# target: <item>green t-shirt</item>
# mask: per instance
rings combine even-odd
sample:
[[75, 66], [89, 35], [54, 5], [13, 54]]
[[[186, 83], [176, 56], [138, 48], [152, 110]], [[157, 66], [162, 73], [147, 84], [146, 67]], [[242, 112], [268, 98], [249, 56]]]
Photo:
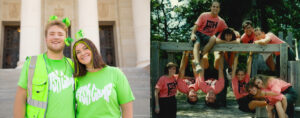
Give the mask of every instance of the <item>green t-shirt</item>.
[[[60, 60], [53, 60], [48, 58], [46, 54], [44, 54], [44, 55], [46, 61], [46, 65], [48, 73], [48, 82], [49, 89], [48, 98], [48, 102], [46, 114], [46, 118], [75, 118], [75, 109], [74, 86], [74, 79], [72, 75], [72, 69], [71, 65], [73, 65], [74, 64], [68, 62], [66, 58], [64, 58]], [[22, 70], [18, 84], [21, 88], [27, 89], [28, 73], [29, 63], [31, 63], [27, 60], [24, 64]]]
[[79, 118], [120, 118], [121, 114], [120, 105], [133, 101], [135, 99], [132, 92], [129, 84], [127, 79], [123, 73], [118, 68], [106, 66], [100, 70], [96, 72], [89, 72], [84, 76], [78, 78], [78, 83], [76, 93], [76, 98], [77, 106], [76, 117]]

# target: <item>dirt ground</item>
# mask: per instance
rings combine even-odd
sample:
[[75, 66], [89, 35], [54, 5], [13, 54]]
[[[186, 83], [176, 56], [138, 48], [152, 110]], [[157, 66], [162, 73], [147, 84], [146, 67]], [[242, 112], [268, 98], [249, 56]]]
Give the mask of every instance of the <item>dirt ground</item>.
[[199, 99], [197, 104], [195, 105], [191, 105], [186, 102], [186, 96], [183, 94], [179, 92], [178, 91], [177, 100], [177, 118], [250, 118], [254, 116], [254, 114], [248, 113], [243, 112], [238, 109], [238, 105], [237, 103], [230, 87], [228, 87], [227, 100], [227, 107], [223, 107], [216, 109], [207, 107], [204, 102], [204, 93], [200, 92], [198, 92], [198, 97]]

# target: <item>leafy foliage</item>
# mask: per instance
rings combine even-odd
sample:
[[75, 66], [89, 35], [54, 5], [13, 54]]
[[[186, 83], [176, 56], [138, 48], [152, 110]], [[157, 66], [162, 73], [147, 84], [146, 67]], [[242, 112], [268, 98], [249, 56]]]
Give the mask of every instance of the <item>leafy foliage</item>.
[[[243, 21], [247, 19], [253, 21], [254, 25], [260, 27], [266, 31], [270, 31], [277, 35], [280, 30], [284, 33], [284, 36], [286, 36], [288, 32], [292, 32], [295, 38], [299, 40], [300, 38], [300, 23], [297, 21], [300, 21], [300, 17], [299, 13], [300, 9], [300, 1], [296, 0], [225, 0], [220, 0], [221, 4], [221, 10], [219, 16], [223, 18], [229, 27], [232, 27], [238, 31], [243, 33], [241, 25]], [[151, 0], [151, 40], [156, 41], [187, 42], [190, 38], [190, 33], [193, 26], [199, 15], [203, 12], [210, 11], [211, 0]]]

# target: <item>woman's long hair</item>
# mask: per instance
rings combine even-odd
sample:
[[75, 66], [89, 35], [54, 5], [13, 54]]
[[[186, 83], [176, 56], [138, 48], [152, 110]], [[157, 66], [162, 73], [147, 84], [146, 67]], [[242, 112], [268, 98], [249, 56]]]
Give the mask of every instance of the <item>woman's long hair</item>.
[[271, 76], [261, 75], [263, 74], [259, 74], [257, 75], [251, 80], [249, 81], [253, 82], [254, 84], [257, 79], [261, 79], [262, 81], [263, 86], [266, 86], [268, 84], [268, 80], [272, 77]]
[[227, 34], [231, 34], [232, 35], [232, 39], [230, 41], [236, 40], [236, 36], [234, 32], [234, 29], [232, 28], [226, 28], [228, 29], [224, 29], [222, 33], [220, 38], [222, 39], [220, 40], [225, 40], [225, 35]]
[[78, 60], [76, 52], [76, 46], [81, 43], [85, 45], [92, 53], [92, 57], [91, 61], [92, 61], [93, 68], [102, 68], [106, 66], [105, 62], [103, 61], [102, 57], [99, 52], [98, 52], [96, 47], [93, 43], [93, 42], [86, 38], [82, 38], [84, 39], [81, 39], [75, 42], [74, 46], [73, 47], [73, 57], [75, 70], [74, 73], [74, 77], [78, 77], [86, 75], [87, 72], [86, 67], [85, 65], [80, 63]]

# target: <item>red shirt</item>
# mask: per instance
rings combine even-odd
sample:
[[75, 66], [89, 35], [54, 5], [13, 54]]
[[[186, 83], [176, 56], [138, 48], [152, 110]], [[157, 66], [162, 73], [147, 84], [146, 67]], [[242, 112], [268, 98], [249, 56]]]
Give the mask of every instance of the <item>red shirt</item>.
[[177, 84], [177, 89], [181, 92], [185, 94], [188, 94], [189, 92], [189, 86], [186, 81], [190, 81], [183, 78], [179, 78], [178, 80], [177, 78], [177, 82], [178, 86]]
[[283, 96], [283, 94], [281, 94], [277, 96], [265, 96], [265, 98], [266, 102], [270, 105], [275, 105], [276, 103], [277, 102], [282, 100]]
[[255, 35], [253, 32], [249, 37], [248, 35], [244, 33], [241, 38], [242, 43], [252, 43], [256, 40]]
[[220, 78], [217, 80], [216, 80], [212, 78], [205, 81], [204, 78], [198, 79], [200, 78], [196, 78], [196, 82], [195, 84], [190, 86], [190, 88], [194, 88], [195, 91], [198, 91], [200, 89], [205, 93], [206, 93], [210, 90], [213, 90], [215, 94], [217, 94], [223, 90], [224, 86], [224, 78]]
[[160, 77], [160, 78], [155, 87], [156, 88], [160, 89], [159, 93], [159, 97], [161, 98], [175, 96], [177, 92], [177, 82], [176, 80], [178, 76], [176, 75], [175, 75], [172, 77], [164, 76]]
[[226, 27], [227, 29], [227, 24], [225, 22], [221, 17], [217, 16], [218, 17], [213, 17], [210, 12], [205, 12], [200, 15], [195, 23], [198, 26], [197, 31], [198, 31], [206, 35], [211, 36], [215, 35], [218, 32], [222, 32]]
[[[267, 87], [262, 89], [264, 91], [270, 91], [272, 92], [281, 94], [281, 92], [285, 91], [287, 88], [291, 86], [291, 84], [284, 81], [285, 80], [278, 79], [272, 78], [274, 79], [269, 79], [268, 82]], [[268, 98], [270, 99], [270, 103], [268, 104], [274, 105], [277, 101], [282, 100], [283, 95], [282, 97], [282, 95], [277, 95], [279, 96], [269, 96], [265, 97], [268, 99]]]
[[[279, 44], [286, 43], [277, 37], [277, 36], [270, 32], [269, 31], [266, 35], [265, 33], [265, 37], [268, 37], [266, 36], [270, 37], [271, 40], [270, 41], [268, 44]], [[276, 57], [277, 56], [280, 55], [280, 52], [275, 52]], [[255, 41], [257, 40], [256, 38]]]
[[246, 74], [242, 81], [239, 81], [237, 77], [235, 76], [232, 80], [232, 86], [233, 92], [237, 100], [238, 99], [239, 99], [243, 97], [248, 95], [248, 93], [245, 88], [245, 85], [249, 82], [250, 78], [251, 77], [247, 74]]

